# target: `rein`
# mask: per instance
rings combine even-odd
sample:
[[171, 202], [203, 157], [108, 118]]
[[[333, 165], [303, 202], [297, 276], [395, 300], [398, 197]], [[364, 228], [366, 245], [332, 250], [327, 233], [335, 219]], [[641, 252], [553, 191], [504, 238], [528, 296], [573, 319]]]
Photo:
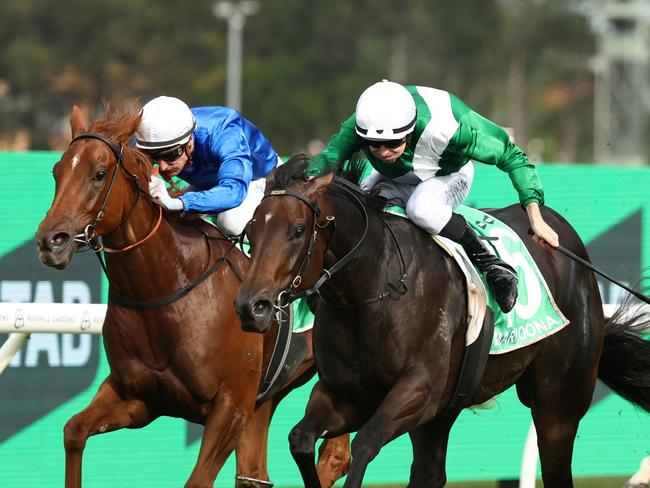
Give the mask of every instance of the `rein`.
[[386, 290], [380, 294], [351, 305], [334, 304], [324, 300], [319, 290], [337, 272], [347, 264], [366, 239], [368, 233], [369, 221], [367, 210], [356, 194], [358, 190], [354, 185], [346, 181], [337, 179], [333, 182], [349, 196], [360, 210], [364, 220], [364, 229], [360, 239], [342, 258], [337, 261], [328, 269], [323, 269], [321, 276], [312, 287], [297, 294], [292, 293], [302, 283], [302, 274], [311, 256], [312, 249], [317, 237], [318, 228], [323, 229], [334, 222], [335, 216], [326, 216], [327, 222], [323, 225], [317, 224], [317, 218], [321, 212], [319, 206], [302, 194], [291, 190], [276, 190], [266, 193], [264, 198], [276, 196], [292, 196], [302, 201], [312, 210], [313, 218], [312, 232], [305, 255], [296, 275], [288, 287], [279, 294], [276, 307], [281, 310], [297, 299], [317, 293], [322, 300], [329, 305], [341, 308], [354, 308], [381, 301], [394, 293], [404, 294], [408, 291], [405, 282], [407, 276], [406, 267], [403, 255], [395, 234], [385, 220], [381, 219], [383, 225], [387, 228], [396, 247], [400, 260], [400, 267], [401, 277], [393, 283], [388, 282]]
[[[108, 253], [118, 253], [128, 251], [139, 246], [153, 237], [161, 226], [163, 214], [162, 208], [149, 199], [160, 210], [157, 222], [151, 231], [142, 239], [121, 249], [106, 248], [97, 238], [101, 237], [96, 234], [96, 228], [104, 217], [104, 211], [113, 189], [120, 168], [129, 176], [135, 185], [136, 193], [136, 199], [126, 215], [110, 233], [115, 231], [128, 220], [139, 199], [141, 193], [148, 195], [139, 185], [137, 176], [129, 171], [123, 164], [123, 146], [98, 133], [81, 133], [72, 139], [70, 146], [76, 141], [82, 139], [96, 139], [107, 145], [113, 153], [116, 159], [116, 167], [109, 186], [96, 216], [92, 223], [86, 226], [83, 233], [75, 236], [74, 240], [87, 246], [90, 250], [94, 251], [106, 276], [108, 277], [106, 264], [102, 256], [102, 251]], [[198, 285], [219, 269], [224, 262], [229, 264], [240, 281], [243, 281], [226, 255], [235, 247], [234, 243], [230, 250], [218, 259], [210, 268], [205, 270], [193, 281], [179, 290], [164, 298], [145, 302], [140, 302], [121, 296], [114, 292], [109, 283], [109, 301], [125, 308], [136, 310], [149, 310], [161, 307], [177, 301], [187, 295]], [[218, 237], [213, 237], [204, 232], [210, 250], [209, 239], [222, 239]]]
[[[152, 310], [172, 303], [182, 298], [191, 292], [197, 286], [220, 268], [223, 263], [228, 263], [231, 269], [235, 269], [226, 254], [236, 246], [233, 245], [225, 255], [221, 256], [211, 267], [200, 274], [195, 280], [168, 296], [160, 299], [143, 302], [132, 300], [117, 294], [109, 287], [109, 300], [122, 307], [135, 310]], [[241, 283], [242, 277], [235, 273]]]
[[[159, 207], [159, 216], [156, 224], [147, 236], [140, 240], [121, 249], [115, 249], [102, 246], [103, 251], [107, 253], [118, 253], [127, 251], [139, 246], [151, 238], [158, 230], [162, 222], [162, 218], [163, 214], [162, 207]], [[119, 224], [117, 228], [115, 229], [119, 228]]]

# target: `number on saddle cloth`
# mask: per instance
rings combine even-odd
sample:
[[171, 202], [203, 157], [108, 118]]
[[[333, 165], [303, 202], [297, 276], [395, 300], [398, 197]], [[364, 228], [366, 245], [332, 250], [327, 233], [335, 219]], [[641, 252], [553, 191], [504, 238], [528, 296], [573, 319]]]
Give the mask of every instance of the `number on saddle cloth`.
[[455, 211], [463, 216], [474, 230], [496, 254], [500, 258], [515, 268], [519, 279], [518, 289], [519, 295], [516, 306], [506, 315], [501, 311], [494, 298], [488, 290], [488, 303], [495, 315], [495, 331], [490, 354], [502, 354], [529, 345], [550, 335], [564, 328], [569, 323], [555, 303], [546, 283], [531, 255], [519, 236], [506, 224], [482, 211], [461, 205]]
[[[464, 217], [468, 223], [498, 257], [515, 268], [518, 278], [518, 300], [514, 308], [507, 315], [501, 311], [482, 274], [478, 273], [486, 288], [488, 305], [493, 312], [495, 319], [495, 330], [490, 354], [502, 354], [534, 343], [564, 328], [569, 323], [555, 303], [541, 274], [532, 257], [518, 235], [507, 225], [483, 211], [461, 205], [454, 210]], [[385, 210], [388, 213], [406, 218], [404, 208], [389, 205]], [[446, 239], [446, 242], [465, 254], [463, 247]]]

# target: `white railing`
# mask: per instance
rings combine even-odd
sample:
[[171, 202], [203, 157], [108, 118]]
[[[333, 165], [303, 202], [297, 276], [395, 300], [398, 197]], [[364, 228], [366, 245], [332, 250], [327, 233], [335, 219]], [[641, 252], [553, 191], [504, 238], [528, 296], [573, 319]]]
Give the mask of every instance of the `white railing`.
[[107, 306], [102, 304], [18, 303], [0, 303], [0, 333], [37, 333], [41, 332], [56, 333], [84, 333], [101, 334], [102, 327], [106, 312]]
[[25, 344], [31, 333], [82, 333], [101, 334], [102, 326], [106, 312], [106, 305], [98, 304], [63, 304], [41, 303], [0, 303], [0, 333], [9, 333], [8, 337], [0, 349], [0, 374], [4, 371], [13, 357]]

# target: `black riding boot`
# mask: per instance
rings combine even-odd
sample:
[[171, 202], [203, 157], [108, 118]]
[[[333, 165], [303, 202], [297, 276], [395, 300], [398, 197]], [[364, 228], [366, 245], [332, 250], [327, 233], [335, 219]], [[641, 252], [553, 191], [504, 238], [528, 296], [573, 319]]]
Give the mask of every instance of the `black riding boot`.
[[484, 272], [488, 283], [495, 296], [497, 302], [504, 313], [509, 312], [515, 305], [518, 293], [517, 288], [518, 279], [515, 270], [509, 265], [490, 252], [486, 246], [482, 243], [479, 237], [467, 223], [463, 217], [453, 213], [450, 222], [440, 231], [440, 235], [461, 244], [465, 250], [471, 262], [476, 266], [479, 271]]

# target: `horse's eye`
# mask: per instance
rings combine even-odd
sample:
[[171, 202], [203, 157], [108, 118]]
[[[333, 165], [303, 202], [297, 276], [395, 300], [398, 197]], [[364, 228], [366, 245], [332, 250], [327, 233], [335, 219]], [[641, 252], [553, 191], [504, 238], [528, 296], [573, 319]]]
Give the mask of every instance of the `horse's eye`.
[[295, 229], [293, 237], [294, 239], [298, 239], [302, 237], [303, 236], [305, 232], [305, 228], [303, 226], [299, 226]]
[[95, 178], [96, 180], [101, 182], [102, 181], [104, 180], [107, 174], [107, 171], [105, 170], [98, 170], [96, 173]]

